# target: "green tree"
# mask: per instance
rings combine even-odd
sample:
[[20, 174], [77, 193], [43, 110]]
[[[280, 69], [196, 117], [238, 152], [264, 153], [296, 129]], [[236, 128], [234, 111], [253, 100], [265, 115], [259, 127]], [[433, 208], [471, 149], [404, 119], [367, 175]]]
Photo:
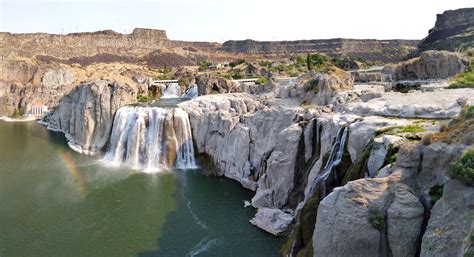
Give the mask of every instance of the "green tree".
[[311, 54], [308, 53], [306, 59], [307, 67], [309, 71], [313, 69], [313, 60], [312, 62]]

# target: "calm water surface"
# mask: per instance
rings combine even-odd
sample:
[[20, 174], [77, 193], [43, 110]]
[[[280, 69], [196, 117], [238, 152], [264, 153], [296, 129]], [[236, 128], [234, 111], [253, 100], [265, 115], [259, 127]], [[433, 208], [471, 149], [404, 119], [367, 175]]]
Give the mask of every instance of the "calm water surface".
[[180, 256], [277, 256], [284, 239], [277, 239], [250, 225], [248, 221], [254, 214], [253, 208], [244, 208], [243, 201], [251, 199], [252, 193], [241, 188], [239, 184], [228, 179], [203, 176], [199, 170], [178, 170], [153, 174], [147, 174], [131, 170], [103, 166], [98, 157], [83, 156], [72, 151], [66, 145], [62, 134], [51, 132], [33, 122], [23, 123], [0, 122], [0, 257], [31, 257], [63, 257]]

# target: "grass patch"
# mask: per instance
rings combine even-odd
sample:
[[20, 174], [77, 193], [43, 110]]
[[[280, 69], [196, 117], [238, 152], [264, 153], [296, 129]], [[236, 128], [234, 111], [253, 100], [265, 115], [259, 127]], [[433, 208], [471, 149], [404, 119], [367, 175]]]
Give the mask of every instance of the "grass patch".
[[469, 186], [474, 186], [474, 148], [472, 148], [467, 151], [457, 160], [451, 163], [450, 170], [449, 168], [448, 176], [453, 179], [457, 179], [463, 183]]
[[373, 227], [379, 230], [383, 230], [386, 226], [386, 218], [383, 212], [379, 209], [373, 206], [372, 206], [370, 207], [369, 208], [369, 217], [368, 215], [369, 222]]
[[454, 77], [451, 84], [447, 87], [448, 89], [467, 88], [474, 88], [474, 64], [470, 64], [470, 70], [465, 72], [461, 73]]
[[425, 131], [425, 129], [420, 125], [416, 123], [415, 124], [404, 126], [393, 126], [384, 128], [377, 130], [376, 129], [375, 135], [377, 136], [382, 134], [391, 135], [395, 135], [403, 133], [420, 133]]
[[154, 101], [154, 97], [146, 95], [140, 95], [137, 97], [137, 101], [141, 103], [147, 103], [152, 101], [153, 99]]

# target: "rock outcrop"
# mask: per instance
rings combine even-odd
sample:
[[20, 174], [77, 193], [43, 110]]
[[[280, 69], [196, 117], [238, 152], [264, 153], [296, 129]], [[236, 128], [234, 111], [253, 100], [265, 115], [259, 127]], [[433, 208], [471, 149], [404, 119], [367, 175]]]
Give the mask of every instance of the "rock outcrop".
[[438, 14], [435, 26], [429, 30], [429, 35], [421, 41], [418, 47], [420, 52], [428, 50], [443, 50], [454, 51], [461, 46], [472, 43], [474, 40], [474, 8], [464, 8], [460, 9], [446, 11], [441, 14]]
[[354, 89], [354, 82], [350, 74], [342, 70], [337, 69], [329, 74], [319, 73], [312, 71], [298, 78], [295, 83], [285, 86], [277, 86], [274, 90], [279, 98], [299, 98], [303, 104], [326, 105], [330, 104], [335, 105], [341, 102], [339, 97], [342, 96], [339, 93], [345, 92]]
[[48, 129], [63, 132], [67, 138], [69, 146], [75, 151], [86, 154], [95, 154], [101, 151], [106, 144], [109, 138], [115, 112], [119, 108], [124, 105], [136, 102], [137, 94], [137, 89], [126, 84], [112, 81], [102, 80], [80, 85], [75, 88], [61, 99], [58, 105], [49, 118]]
[[221, 77], [215, 76], [208, 74], [204, 74], [202, 75], [198, 75], [195, 80], [198, 87], [198, 94], [201, 95], [205, 95], [213, 93], [228, 93], [237, 92], [237, 84], [234, 82]]
[[357, 180], [349, 183], [342, 187], [337, 188], [322, 201], [319, 206], [313, 241], [314, 256], [414, 256], [417, 248], [416, 242], [421, 232], [424, 210], [417, 197], [411, 193], [408, 186], [397, 182], [398, 178], [394, 176], [389, 178]]
[[433, 79], [444, 79], [449, 78], [459, 73], [467, 70], [469, 66], [468, 60], [458, 53], [443, 51], [427, 51], [422, 53], [419, 57], [402, 62], [394, 67], [393, 79], [399, 80]]
[[456, 180], [450, 180], [445, 185], [442, 198], [433, 206], [427, 228], [422, 240], [420, 256], [424, 257], [445, 256], [464, 256], [468, 249], [463, 244], [464, 239], [469, 236], [472, 245], [473, 222], [474, 188], [463, 184]]

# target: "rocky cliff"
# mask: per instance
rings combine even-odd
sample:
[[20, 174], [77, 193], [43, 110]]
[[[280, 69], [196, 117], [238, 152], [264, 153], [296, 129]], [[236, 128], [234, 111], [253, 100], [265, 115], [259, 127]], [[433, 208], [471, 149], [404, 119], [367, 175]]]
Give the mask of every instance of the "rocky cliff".
[[223, 43], [221, 50], [234, 53], [257, 54], [278, 54], [301, 53], [315, 52], [324, 53], [332, 57], [342, 57], [361, 58], [370, 61], [397, 62], [403, 59], [412, 51], [416, 50], [419, 40], [370, 40], [342, 39], [315, 40], [283, 41], [256, 41], [252, 40], [234, 41], [227, 41]]
[[435, 26], [429, 30], [429, 34], [420, 43], [418, 47], [420, 52], [428, 50], [443, 50], [454, 51], [459, 47], [466, 44], [471, 44], [471, 48], [474, 40], [474, 8], [464, 8], [460, 9], [446, 11], [441, 14], [438, 14]]
[[420, 56], [398, 64], [393, 67], [393, 79], [398, 80], [440, 79], [446, 79], [454, 76], [459, 73], [469, 70], [469, 61], [465, 57], [458, 53], [443, 51], [427, 51], [420, 54]]
[[60, 99], [59, 104], [48, 118], [48, 129], [63, 132], [67, 138], [69, 146], [75, 151], [86, 154], [96, 154], [102, 150], [109, 139], [114, 115], [117, 110], [124, 105], [136, 102], [138, 92], [137, 89], [126, 84], [112, 81], [102, 80], [77, 86], [69, 93]]
[[0, 42], [3, 59], [10, 55], [31, 57], [37, 55], [51, 56], [62, 59], [81, 56], [90, 56], [107, 53], [117, 55], [124, 55], [141, 54], [170, 47], [165, 31], [160, 30], [135, 28], [131, 34], [122, 34], [110, 30], [87, 33], [75, 33], [64, 35], [60, 35], [41, 33], [28, 33], [22, 34], [0, 33]]

